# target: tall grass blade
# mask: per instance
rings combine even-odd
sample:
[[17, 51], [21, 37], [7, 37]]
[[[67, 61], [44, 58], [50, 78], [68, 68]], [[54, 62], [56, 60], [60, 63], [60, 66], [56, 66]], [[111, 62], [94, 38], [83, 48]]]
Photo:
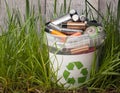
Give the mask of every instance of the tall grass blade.
[[6, 0], [5, 0], [5, 4], [8, 17], [9, 21], [11, 18], [11, 14], [10, 9]]
[[26, 0], [26, 19], [28, 19], [30, 15], [30, 5], [29, 7], [30, 3], [29, 5], [29, 0]]
[[58, 15], [57, 14], [57, 0], [54, 0], [54, 16]]
[[67, 5], [66, 0], [64, 0], [64, 13], [66, 13]]
[[[93, 6], [88, 0], [85, 0], [85, 1], [87, 4], [86, 9], [88, 5], [95, 11], [96, 11], [97, 14], [103, 19], [104, 19], [103, 15], [101, 15], [101, 13], [94, 7]], [[86, 10], [86, 14], [87, 14], [87, 8]], [[88, 15], [86, 15], [86, 16], [87, 16]]]
[[71, 4], [72, 0], [70, 0], [69, 4], [68, 5], [68, 11], [66, 12], [69, 12], [71, 8]]

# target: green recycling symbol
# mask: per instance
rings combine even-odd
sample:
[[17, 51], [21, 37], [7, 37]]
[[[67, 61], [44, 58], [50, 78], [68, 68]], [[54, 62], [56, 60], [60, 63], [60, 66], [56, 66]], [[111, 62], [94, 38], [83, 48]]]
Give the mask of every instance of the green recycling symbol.
[[[79, 62], [72, 62], [67, 65], [66, 68], [63, 73], [63, 76], [66, 82], [70, 84], [75, 84], [77, 81], [78, 84], [81, 83], [85, 82], [87, 78], [88, 72], [87, 68], [84, 68], [83, 64], [82, 63], [78, 61]], [[75, 76], [70, 77], [70, 74], [73, 74], [71, 72], [73, 71], [75, 74], [74, 70], [76, 67], [80, 75], [79, 74], [77, 78], [73, 77]]]

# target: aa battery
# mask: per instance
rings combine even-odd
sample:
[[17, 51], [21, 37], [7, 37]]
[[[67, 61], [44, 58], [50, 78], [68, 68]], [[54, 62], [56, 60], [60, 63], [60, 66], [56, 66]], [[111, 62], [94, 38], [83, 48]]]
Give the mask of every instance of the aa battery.
[[104, 30], [102, 26], [97, 26], [98, 32], [103, 32]]
[[88, 25], [84, 22], [66, 22], [68, 23], [63, 23], [62, 26], [64, 28], [74, 29], [81, 30], [85, 30], [86, 29], [86, 25]]
[[105, 39], [105, 33], [103, 31], [102, 33], [98, 33], [96, 37], [95, 35], [95, 37], [90, 39], [90, 47], [99, 47], [102, 43], [103, 45], [103, 43]]
[[88, 45], [84, 45], [86, 46], [78, 47], [79, 48], [66, 49], [65, 48], [61, 50], [65, 53], [63, 54], [72, 54], [70, 55], [79, 54], [85, 52], [89, 50], [89, 46]]
[[78, 14], [76, 10], [72, 9], [69, 11], [70, 16], [71, 15], [76, 14]]
[[76, 22], [79, 21], [79, 17], [78, 14], [74, 14], [72, 17], [72, 21]]
[[84, 32], [84, 34], [87, 34], [91, 37], [95, 37], [98, 33], [97, 27], [93, 26], [91, 26], [87, 28], [86, 29]]
[[85, 46], [84, 46], [77, 48], [71, 49], [70, 52], [71, 54], [75, 54], [80, 53], [86, 51], [90, 50], [89, 49], [89, 46], [87, 45]]
[[60, 27], [52, 23], [49, 23], [47, 26], [51, 28], [56, 30], [61, 31]]
[[78, 13], [75, 11], [77, 10], [70, 10], [69, 14], [63, 15], [65, 16], [60, 17], [53, 21], [52, 20], [52, 24], [57, 25], [62, 24], [60, 23], [65, 22], [71, 20], [73, 15]]
[[79, 19], [81, 22], [88, 21], [88, 19], [84, 16], [86, 15], [80, 15]]
[[46, 26], [45, 31], [55, 35], [63, 36], [67, 36], [66, 35], [56, 30], [50, 29], [50, 28]]
[[73, 29], [61, 28], [58, 26], [51, 23], [50, 23], [47, 25], [51, 28], [64, 33], [67, 34], [72, 34], [76, 32], [82, 32], [80, 33], [84, 32], [81, 30]]
[[71, 35], [77, 32], [80, 32], [82, 35], [83, 31], [83, 30], [72, 29], [62, 28], [61, 27], [61, 32], [62, 32], [68, 35]]
[[94, 47], [90, 47], [86, 45], [78, 48], [68, 49], [63, 48], [62, 50], [60, 49], [54, 48], [56, 47], [50, 47], [49, 45], [50, 52], [59, 54], [68, 55], [74, 55], [79, 54], [92, 52], [96, 50], [96, 48]]

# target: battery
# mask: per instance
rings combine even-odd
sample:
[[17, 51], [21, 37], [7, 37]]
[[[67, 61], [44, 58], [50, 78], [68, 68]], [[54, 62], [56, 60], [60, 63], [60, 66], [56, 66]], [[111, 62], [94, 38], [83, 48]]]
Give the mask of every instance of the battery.
[[62, 26], [64, 28], [74, 29], [81, 30], [85, 30], [86, 28], [87, 23], [85, 22], [66, 22], [68, 23], [63, 23]]
[[89, 46], [87, 45], [77, 48], [71, 49], [70, 52], [71, 54], [75, 54], [87, 51], [89, 50]]
[[89, 36], [93, 38], [93, 37], [97, 36], [98, 32], [97, 27], [93, 26], [91, 26], [87, 28], [86, 29], [84, 32], [84, 34], [88, 34]]
[[102, 26], [97, 26], [98, 32], [103, 32], [104, 30]]
[[75, 13], [72, 17], [72, 21], [76, 22], [79, 21], [79, 16], [76, 14]]
[[57, 20], [52, 21], [52, 24], [57, 25], [62, 24], [60, 23], [65, 22], [71, 20], [72, 20], [72, 16], [75, 14], [77, 14], [76, 10], [72, 9], [73, 10], [69, 10], [71, 11], [67, 14], [63, 16], [56, 19]]
[[58, 26], [53, 24], [54, 23], [49, 23], [48, 26], [49, 27], [56, 30], [64, 33], [67, 34], [71, 35], [72, 34], [76, 32], [82, 32], [80, 33], [84, 32], [82, 30], [72, 29], [66, 28], [62, 28]]
[[81, 22], [87, 21], [87, 17], [86, 19], [85, 15], [80, 15], [80, 17], [79, 18]]

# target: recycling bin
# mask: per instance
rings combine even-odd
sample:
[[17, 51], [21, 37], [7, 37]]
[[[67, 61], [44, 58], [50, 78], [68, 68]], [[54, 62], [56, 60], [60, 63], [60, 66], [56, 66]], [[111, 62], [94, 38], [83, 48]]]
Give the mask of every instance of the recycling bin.
[[[64, 36], [54, 35], [46, 32], [46, 34], [48, 41], [48, 45], [50, 52], [49, 50], [49, 55], [51, 63], [51, 66], [50, 66], [52, 70], [55, 74], [57, 78], [58, 82], [58, 84], [60, 84], [64, 85], [64, 87], [74, 88], [78, 87], [82, 84], [87, 80], [88, 80], [90, 76], [90, 72], [92, 67], [92, 63], [94, 62], [95, 55], [97, 58], [97, 54], [99, 51], [99, 47], [103, 44], [105, 37], [105, 33], [103, 32], [101, 32], [93, 36], [87, 35], [89, 34], [85, 34], [78, 36]], [[96, 59], [96, 64], [98, 64], [97, 61]]]

